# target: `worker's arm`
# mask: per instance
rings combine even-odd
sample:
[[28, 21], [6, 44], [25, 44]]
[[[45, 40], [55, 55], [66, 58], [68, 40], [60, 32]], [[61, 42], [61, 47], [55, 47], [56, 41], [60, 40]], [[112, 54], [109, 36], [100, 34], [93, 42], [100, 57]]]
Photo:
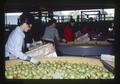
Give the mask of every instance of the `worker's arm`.
[[[13, 42], [14, 46], [13, 49], [11, 46], [11, 53], [20, 59], [32, 62], [34, 64], [38, 64], [40, 62], [35, 59], [29, 56], [28, 56], [22, 52], [22, 47], [23, 41], [24, 39], [20, 36], [18, 36], [12, 40], [14, 40], [14, 44]], [[8, 45], [8, 47], [9, 47], [9, 46]]]

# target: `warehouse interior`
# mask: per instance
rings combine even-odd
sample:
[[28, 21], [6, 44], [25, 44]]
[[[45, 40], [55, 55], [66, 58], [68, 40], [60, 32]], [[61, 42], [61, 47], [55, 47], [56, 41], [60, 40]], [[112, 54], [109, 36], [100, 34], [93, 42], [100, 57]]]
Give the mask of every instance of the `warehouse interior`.
[[[38, 76], [34, 75], [34, 76], [29, 75], [29, 76], [16, 75], [17, 72], [12, 65], [14, 65], [18, 63], [18, 66], [22, 66], [27, 67], [27, 63], [28, 64], [30, 68], [32, 65], [35, 69], [35, 66], [29, 63], [18, 59], [14, 60], [5, 61], [6, 63], [6, 78], [9, 79], [114, 79], [115, 75], [114, 73], [115, 65], [115, 49], [114, 45], [115, 41], [115, 30], [116, 10], [116, 6], [115, 2], [111, 0], [109, 2], [108, 0], [104, 1], [93, 1], [71, 0], [73, 1], [65, 0], [66, 1], [60, 0], [42, 0], [30, 1], [12, 0], [6, 0], [4, 4], [4, 8], [5, 28], [4, 32], [5, 34], [5, 39], [4, 37], [5, 43], [6, 43], [10, 34], [16, 27], [18, 23], [19, 17], [23, 12], [27, 12], [31, 13], [34, 17], [35, 20], [31, 29], [29, 32], [25, 33], [26, 37], [25, 38], [25, 42], [31, 44], [36, 41], [36, 46], [33, 46], [29, 48], [28, 49], [26, 44], [26, 48], [24, 52], [29, 55], [41, 55], [37, 59], [44, 63], [38, 66], [39, 67], [41, 66], [43, 70], [47, 71], [42, 73], [44, 74]], [[54, 57], [45, 57], [40, 54], [41, 50], [39, 50], [43, 48], [44, 54], [47, 48], [51, 48], [51, 45], [47, 44], [46, 45], [42, 45], [41, 40], [43, 35], [45, 31], [45, 27], [47, 26], [48, 22], [51, 18], [55, 18], [57, 20], [57, 24], [56, 27], [58, 31], [59, 35], [61, 39], [64, 37], [63, 34], [65, 25], [67, 25], [71, 17], [75, 20], [75, 25], [73, 31], [76, 32], [82, 29], [87, 23], [90, 27], [90, 31], [94, 32], [93, 33], [90, 38], [90, 42], [86, 42], [82, 44], [82, 42], [78, 43], [72, 42], [67, 44], [60, 42], [61, 43], [56, 43], [54, 48], [57, 55], [57, 58], [53, 56]], [[104, 67], [105, 68], [101, 76], [101, 73], [96, 76], [87, 74], [82, 76], [78, 76], [85, 73], [84, 72], [78, 70], [79, 69], [81, 70], [79, 66], [81, 66], [84, 68], [88, 66], [89, 65], [84, 64], [85, 63], [86, 63], [95, 67], [100, 66]], [[50, 71], [55, 69], [50, 68], [50, 69], [43, 68], [43, 66], [45, 67], [56, 66], [58, 61], [57, 71], [56, 69], [55, 72]], [[77, 67], [79, 67], [78, 69], [74, 68], [75, 72], [75, 73], [72, 74], [72, 68], [70, 68], [75, 66], [74, 65], [74, 63], [78, 63]], [[69, 75], [65, 75], [65, 73], [63, 77], [64, 68], [60, 68], [60, 66], [63, 67], [67, 66], [66, 70]], [[14, 70], [15, 71], [14, 75], [10, 75], [9, 76], [10, 68]], [[102, 68], [97, 67], [100, 68], [97, 70], [102, 71]], [[27, 72], [27, 70], [28, 70], [27, 68], [25, 73], [31, 74]], [[52, 75], [48, 76], [47, 75], [49, 74], [52, 73]], [[73, 65], [71, 66], [70, 65], [72, 61]], [[94, 70], [92, 74], [96, 73]], [[48, 61], [45, 64], [44, 61]], [[71, 73], [69, 70], [67, 69], [71, 69]], [[37, 73], [40, 73], [39, 69]], [[92, 21], [89, 20], [92, 18]], [[55, 66], [54, 64], [55, 62], [56, 64]], [[82, 66], [82, 62], [84, 66]], [[65, 63], [68, 62], [68, 64]], [[37, 66], [36, 69], [38, 69]], [[87, 71], [87, 69], [84, 70]], [[44, 77], [42, 76], [45, 75]], [[53, 64], [52, 63], [53, 60]]]

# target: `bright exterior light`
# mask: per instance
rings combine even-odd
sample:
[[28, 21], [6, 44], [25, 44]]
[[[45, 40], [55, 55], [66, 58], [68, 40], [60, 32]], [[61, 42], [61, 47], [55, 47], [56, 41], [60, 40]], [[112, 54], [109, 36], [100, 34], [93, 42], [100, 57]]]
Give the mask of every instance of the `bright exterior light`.
[[110, 28], [107, 30], [112, 31], [113, 31], [113, 28]]
[[5, 15], [10, 16], [19, 16], [23, 13], [22, 12], [20, 13], [5, 13]]

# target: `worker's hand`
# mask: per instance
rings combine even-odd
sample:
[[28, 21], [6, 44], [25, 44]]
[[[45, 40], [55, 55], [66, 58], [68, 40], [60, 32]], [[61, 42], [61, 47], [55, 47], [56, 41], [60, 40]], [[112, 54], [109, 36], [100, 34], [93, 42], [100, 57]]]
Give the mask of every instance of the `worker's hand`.
[[64, 39], [61, 40], [64, 42], [66, 42], [66, 40]]
[[26, 60], [27, 61], [29, 61], [34, 64], [41, 64], [39, 63], [41, 62], [36, 59], [29, 56], [28, 56]]
[[34, 64], [40, 64], [40, 61], [36, 60], [38, 59], [32, 58], [31, 58], [30, 62]]

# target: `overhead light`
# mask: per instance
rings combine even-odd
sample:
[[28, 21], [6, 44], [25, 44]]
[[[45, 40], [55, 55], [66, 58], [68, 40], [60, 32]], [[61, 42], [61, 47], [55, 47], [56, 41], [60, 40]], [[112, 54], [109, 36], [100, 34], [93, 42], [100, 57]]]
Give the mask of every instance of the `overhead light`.
[[5, 13], [5, 15], [10, 16], [19, 16], [23, 13], [21, 12], [19, 13]]

